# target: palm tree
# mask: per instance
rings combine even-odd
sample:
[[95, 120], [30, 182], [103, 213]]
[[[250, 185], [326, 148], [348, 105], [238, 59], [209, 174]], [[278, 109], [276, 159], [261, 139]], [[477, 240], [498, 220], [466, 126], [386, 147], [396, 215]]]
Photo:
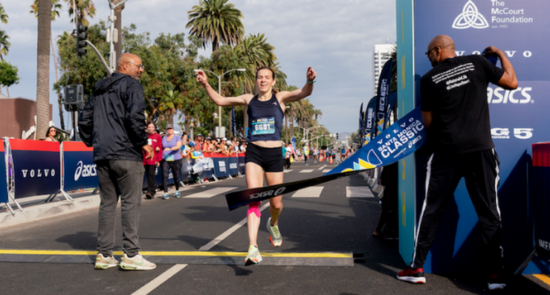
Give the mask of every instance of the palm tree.
[[64, 0], [69, 7], [69, 16], [71, 16], [71, 22], [74, 22], [74, 17], [72, 17], [74, 13], [73, 1], [75, 1], [76, 8], [78, 12], [77, 17], [77, 23], [81, 23], [85, 26], [89, 26], [89, 22], [86, 17], [88, 16], [91, 18], [95, 17], [96, 9], [93, 0]]
[[[294, 103], [289, 103], [286, 105], [289, 107], [285, 109], [286, 125], [286, 133], [287, 143], [291, 141], [290, 140], [294, 135], [294, 108], [300, 103], [298, 102], [292, 102]], [[293, 85], [290, 85], [286, 87], [286, 91], [293, 91], [298, 89], [298, 87]], [[289, 129], [290, 133], [288, 134]]]
[[4, 24], [7, 24], [9, 19], [9, 18], [5, 11], [5, 10], [1, 3], [0, 6], [0, 22]]
[[162, 98], [159, 110], [164, 116], [167, 120], [168, 124], [173, 124], [173, 118], [176, 113], [178, 109], [182, 109], [183, 101], [178, 91], [171, 90], [166, 91], [165, 97]]
[[38, 26], [37, 49], [37, 103], [36, 107], [37, 117], [37, 128], [36, 133], [41, 139], [46, 132], [50, 120], [49, 107], [49, 80], [50, 58], [50, 47], [49, 45], [51, 33], [51, 14], [52, 0], [39, 0], [38, 15]]
[[244, 34], [244, 26], [241, 21], [243, 17], [241, 11], [235, 8], [234, 4], [228, 3], [228, 0], [200, 0], [199, 5], [193, 6], [192, 10], [188, 11], [189, 20], [185, 28], [191, 28], [189, 34], [199, 37], [203, 40], [203, 47], [206, 48], [206, 44], [212, 42], [212, 51], [217, 51], [221, 42], [231, 45], [235, 45], [240, 42]]
[[[53, 21], [60, 16], [60, 10], [62, 6], [59, 2], [61, 0], [52, 0], [51, 21]], [[57, 59], [54, 46], [53, 40], [53, 36], [50, 36], [50, 42], [54, 64], [55, 71], [56, 77], [56, 82], [60, 81], [59, 80], [58, 71]], [[61, 95], [62, 94], [58, 93], [58, 103], [59, 113], [60, 119], [61, 129], [65, 129], [62, 104]], [[38, 18], [38, 0], [34, 0], [34, 2], [31, 7], [30, 13], [35, 15], [36, 18]]]
[[9, 36], [4, 32], [6, 31], [0, 31], [0, 60], [3, 60], [3, 56], [7, 55], [9, 52], [9, 48], [11, 45], [9, 41]]

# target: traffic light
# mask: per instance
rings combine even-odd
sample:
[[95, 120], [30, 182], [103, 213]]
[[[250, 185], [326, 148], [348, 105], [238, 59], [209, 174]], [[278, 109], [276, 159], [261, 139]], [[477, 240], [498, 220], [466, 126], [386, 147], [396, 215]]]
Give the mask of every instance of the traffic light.
[[76, 39], [76, 49], [77, 57], [81, 58], [87, 53], [87, 49], [84, 48], [87, 46], [86, 39], [87, 41], [87, 27], [83, 25], [79, 22], [77, 26]]
[[336, 133], [336, 134], [336, 138], [338, 141], [339, 137], [338, 133]]
[[83, 85], [81, 84], [74, 84], [70, 85], [65, 86], [65, 101], [64, 99], [65, 109], [68, 111], [79, 111], [83, 109], [84, 105]]

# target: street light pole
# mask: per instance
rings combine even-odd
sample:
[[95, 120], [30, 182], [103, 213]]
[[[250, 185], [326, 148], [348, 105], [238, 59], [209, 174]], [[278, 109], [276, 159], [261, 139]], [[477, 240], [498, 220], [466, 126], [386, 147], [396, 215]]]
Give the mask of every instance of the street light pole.
[[[218, 92], [221, 97], [221, 78], [226, 74], [232, 71], [239, 71], [243, 72], [247, 70], [242, 68], [240, 69], [233, 69], [226, 72], [220, 75], [217, 75], [213, 72], [208, 70], [200, 69], [195, 69], [194, 72], [202, 71], [211, 73], [212, 74], [218, 78]], [[218, 120], [219, 126], [219, 137], [221, 137], [221, 131], [222, 121], [221, 119], [222, 115], [221, 110], [221, 106], [218, 106], [218, 112], [219, 116]]]

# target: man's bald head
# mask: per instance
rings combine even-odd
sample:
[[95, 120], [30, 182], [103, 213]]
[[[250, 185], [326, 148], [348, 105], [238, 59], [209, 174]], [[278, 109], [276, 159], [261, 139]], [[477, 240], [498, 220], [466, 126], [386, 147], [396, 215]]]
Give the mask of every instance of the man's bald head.
[[143, 70], [142, 62], [139, 56], [131, 53], [125, 53], [118, 59], [117, 66], [117, 72], [128, 75], [135, 79], [139, 80], [140, 77]]
[[427, 54], [432, 66], [436, 65], [440, 62], [446, 59], [455, 57], [455, 44], [451, 37], [444, 35], [438, 35], [431, 40], [428, 46]]

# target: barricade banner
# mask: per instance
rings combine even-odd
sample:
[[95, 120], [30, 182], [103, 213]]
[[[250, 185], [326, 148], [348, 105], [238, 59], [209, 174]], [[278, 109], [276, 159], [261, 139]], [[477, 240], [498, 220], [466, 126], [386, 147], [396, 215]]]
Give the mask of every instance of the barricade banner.
[[545, 256], [550, 258], [550, 215], [547, 213], [550, 212], [550, 143], [540, 143], [536, 144], [532, 144], [533, 160], [533, 173], [534, 183], [533, 188], [535, 206], [531, 208], [536, 208], [535, 223], [535, 243], [537, 251], [543, 253]]
[[388, 165], [400, 160], [413, 153], [426, 142], [426, 131], [422, 119], [420, 107], [416, 108], [384, 131], [371, 142], [346, 159], [343, 163], [332, 169], [332, 170], [320, 177], [275, 185], [259, 188], [254, 188], [230, 193], [226, 195], [226, 200], [230, 210], [255, 202], [262, 201], [280, 195], [290, 193], [303, 188], [359, 173], [365, 170]]
[[238, 169], [240, 173], [244, 175], [245, 173], [245, 155], [246, 154], [242, 153], [238, 155], [238, 165], [239, 163]]
[[18, 198], [57, 193], [60, 189], [60, 144], [57, 142], [51, 142], [31, 140], [13, 139], [9, 140], [11, 151], [14, 171], [15, 191], [14, 197]]
[[182, 165], [180, 175], [181, 175], [181, 179], [183, 182], [188, 181], [193, 179], [192, 176], [192, 167], [194, 163], [194, 160], [189, 158], [184, 158], [180, 161], [182, 161]]
[[205, 158], [201, 161], [203, 168], [203, 170], [199, 177], [202, 179], [209, 179], [213, 177], [213, 173], [214, 165], [212, 158]]
[[93, 147], [88, 147], [82, 142], [74, 142], [66, 141], [61, 144], [61, 148], [63, 155], [63, 168], [64, 173], [63, 182], [63, 189], [66, 191], [88, 188], [94, 188], [98, 187], [98, 179], [96, 165], [93, 161]]
[[214, 175], [219, 178], [228, 177], [227, 162], [227, 157], [226, 157], [222, 154], [217, 154], [213, 153], [212, 155], [212, 159], [214, 164]]
[[238, 157], [234, 156], [227, 158], [228, 166], [228, 171], [229, 175], [233, 176], [238, 175], [239, 171], [238, 170], [239, 161], [238, 163]]
[[8, 164], [7, 166], [6, 161], [4, 143], [2, 141], [2, 144], [0, 144], [0, 203], [6, 203], [9, 201], [8, 190], [8, 180], [7, 176], [8, 176], [7, 170]]

